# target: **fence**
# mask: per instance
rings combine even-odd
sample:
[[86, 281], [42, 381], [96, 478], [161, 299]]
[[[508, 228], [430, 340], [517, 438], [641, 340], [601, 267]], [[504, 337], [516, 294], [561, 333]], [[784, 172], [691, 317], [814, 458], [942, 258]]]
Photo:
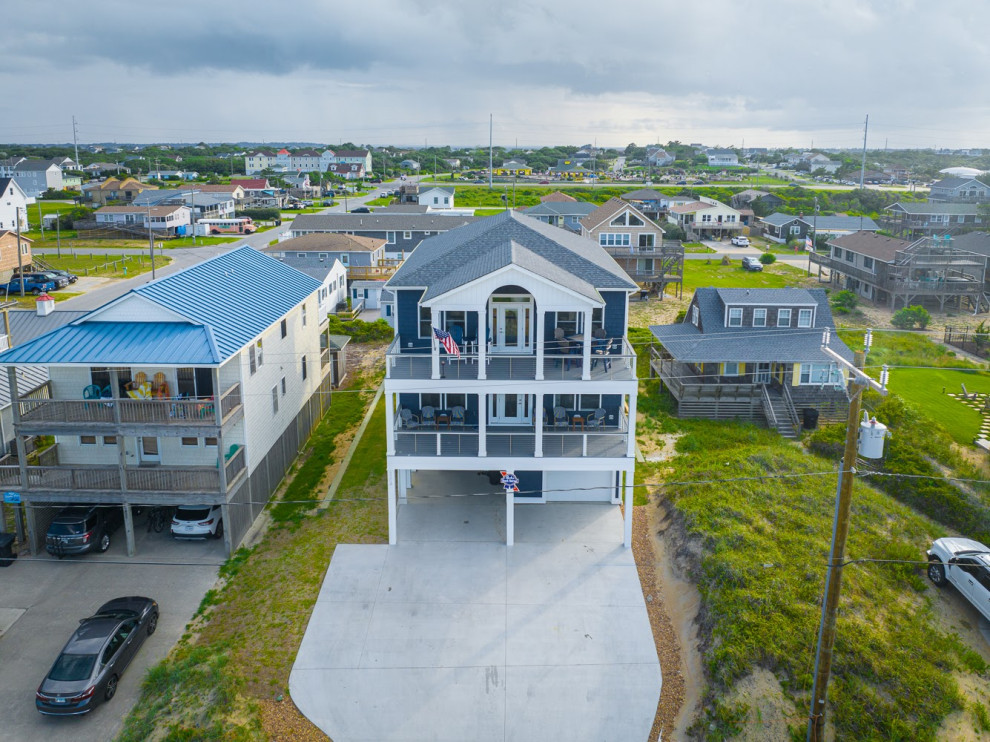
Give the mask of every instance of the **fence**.
[[974, 329], [946, 327], [943, 332], [943, 343], [980, 357], [986, 358], [990, 356], [990, 328], [984, 332], [982, 323]]

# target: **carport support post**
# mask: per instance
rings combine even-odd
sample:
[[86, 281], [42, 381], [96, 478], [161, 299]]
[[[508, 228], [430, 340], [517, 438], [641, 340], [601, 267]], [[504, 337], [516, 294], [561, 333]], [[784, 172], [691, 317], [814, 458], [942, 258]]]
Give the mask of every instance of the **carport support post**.
[[[535, 394], [536, 405], [534, 411], [535, 435], [535, 444], [534, 457], [543, 457], [543, 439], [544, 395], [540, 393]], [[542, 368], [541, 362], [536, 368]]]
[[131, 507], [129, 503], [125, 502], [122, 504], [126, 543], [127, 547], [127, 555], [131, 557], [135, 556], [136, 552], [134, 527], [133, 522], [133, 515]]
[[535, 381], [544, 380], [544, 365], [545, 343], [545, 312], [538, 310], [536, 322], [536, 368]]
[[487, 408], [487, 395], [483, 393], [479, 393], [478, 416], [478, 427], [479, 431], [478, 446], [478, 453], [479, 457], [487, 456], [486, 424]]
[[389, 465], [387, 467], [387, 487], [388, 509], [388, 537], [390, 546], [397, 544], [397, 513], [396, 490], [396, 469]]
[[584, 325], [582, 355], [583, 356], [582, 373], [582, 380], [590, 380], [591, 376], [591, 370], [590, 366], [591, 360], [592, 336], [593, 309], [590, 308], [584, 311]]
[[506, 505], [506, 545], [511, 547], [514, 543], [514, 490], [510, 487], [505, 487]]
[[386, 445], [386, 452], [387, 456], [391, 456], [395, 454], [395, 439], [394, 419], [395, 415], [394, 408], [394, 397], [392, 392], [385, 392], [384, 396], [385, 402], [386, 430], [387, 428]]
[[[478, 380], [486, 380], [486, 356], [488, 349], [487, 308], [483, 308], [478, 311], [478, 325], [477, 334], [478, 342], [477, 346], [478, 350]], [[479, 410], [479, 419], [482, 413]]]

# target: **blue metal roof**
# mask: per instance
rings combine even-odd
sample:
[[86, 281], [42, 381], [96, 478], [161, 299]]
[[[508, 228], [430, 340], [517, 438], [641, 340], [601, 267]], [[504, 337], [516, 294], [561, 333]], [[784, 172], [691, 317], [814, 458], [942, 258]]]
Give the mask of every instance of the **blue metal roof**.
[[181, 322], [89, 322], [65, 326], [0, 355], [0, 362], [7, 364], [23, 364], [144, 365], [148, 364], [169, 365], [213, 365], [220, 361], [207, 327]]
[[248, 343], [260, 335], [321, 286], [320, 282], [251, 247], [245, 246], [133, 290], [138, 294], [211, 329], [222, 361], [235, 354]]
[[[69, 325], [0, 354], [0, 364], [154, 364], [212, 365], [223, 363], [264, 332], [320, 287], [320, 282], [250, 247], [244, 246], [138, 288]], [[137, 294], [188, 320], [152, 322], [101, 322], [99, 313], [108, 306], [124, 301], [133, 294]]]

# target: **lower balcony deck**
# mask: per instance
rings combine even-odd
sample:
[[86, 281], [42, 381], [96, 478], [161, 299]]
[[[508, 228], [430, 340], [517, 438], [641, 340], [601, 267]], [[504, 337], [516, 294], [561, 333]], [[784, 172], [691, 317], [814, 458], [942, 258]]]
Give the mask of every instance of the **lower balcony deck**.
[[[596, 431], [553, 431], [549, 429], [542, 434], [542, 457], [620, 458], [627, 456], [628, 436], [626, 432], [611, 427]], [[398, 430], [395, 434], [395, 456], [479, 457], [480, 436], [478, 430], [469, 427], [461, 430]], [[494, 458], [517, 457], [534, 457], [536, 453], [536, 432], [533, 426], [501, 426], [487, 428], [485, 456]]]

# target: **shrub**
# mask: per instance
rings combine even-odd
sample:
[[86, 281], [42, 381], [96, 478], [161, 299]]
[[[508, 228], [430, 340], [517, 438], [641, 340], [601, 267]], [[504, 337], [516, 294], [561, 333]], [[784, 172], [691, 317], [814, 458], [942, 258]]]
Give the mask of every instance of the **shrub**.
[[854, 292], [847, 290], [843, 290], [838, 292], [831, 297], [831, 304], [834, 311], [839, 314], [847, 314], [855, 310], [858, 305], [858, 297]]
[[731, 265], [731, 261], [728, 255], [724, 255], [721, 260], [721, 265], [726, 266], [727, 266]]
[[391, 340], [394, 335], [394, 331], [385, 319], [379, 319], [373, 322], [368, 322], [358, 319], [344, 321], [332, 314], [329, 318], [329, 329], [332, 334], [349, 335], [356, 343]]
[[257, 221], [273, 221], [280, 218], [280, 211], [276, 208], [254, 208], [250, 209], [243, 209], [238, 212], [238, 216], [248, 217]]
[[677, 315], [675, 316], [674, 323], [682, 323], [686, 316], [686, 310], [682, 310], [678, 311]]
[[759, 259], [762, 264], [767, 265], [773, 264], [776, 260], [776, 255], [770, 252], [766, 252], [760, 255]]
[[926, 328], [931, 318], [929, 312], [922, 307], [916, 305], [903, 308], [894, 313], [891, 322], [893, 326], [902, 329], [913, 329], [916, 325], [922, 330]]

